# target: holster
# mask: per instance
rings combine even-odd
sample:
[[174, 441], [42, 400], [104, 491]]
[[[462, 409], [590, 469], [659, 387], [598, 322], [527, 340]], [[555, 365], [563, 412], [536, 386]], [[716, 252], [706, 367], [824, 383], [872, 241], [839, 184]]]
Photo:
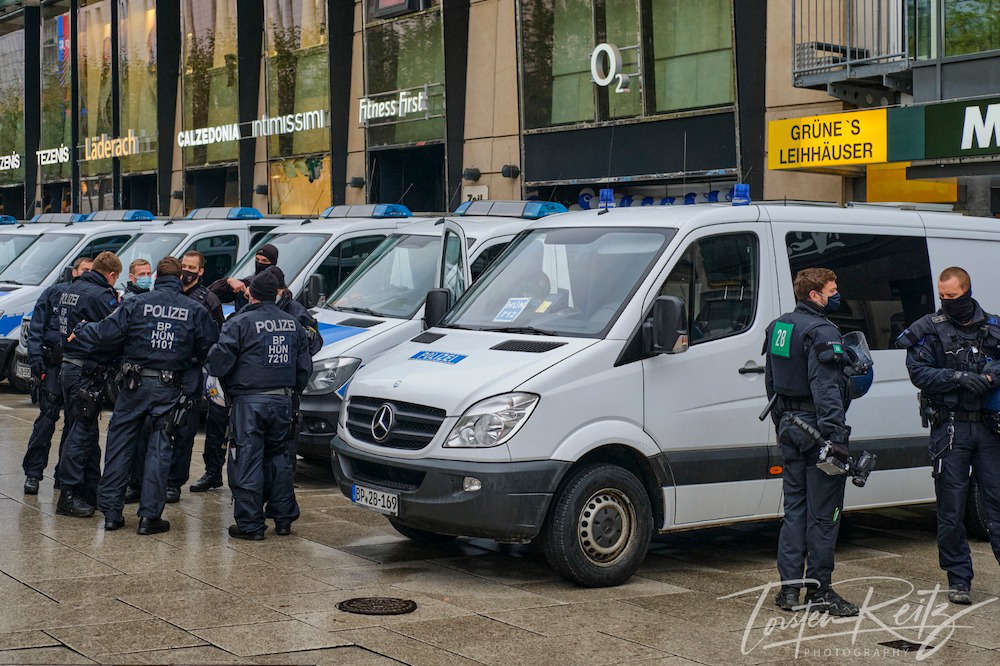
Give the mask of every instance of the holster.
[[181, 393], [173, 407], [163, 416], [161, 421], [163, 429], [169, 440], [174, 443], [183, 430], [187, 422], [188, 417], [195, 403], [189, 396]]
[[62, 362], [62, 352], [61, 348], [46, 344], [41, 344], [41, 350], [43, 359], [46, 365], [52, 367], [58, 367]]
[[86, 421], [96, 421], [100, 413], [105, 377], [103, 372], [85, 375], [74, 397], [74, 408], [78, 419]]
[[126, 361], [121, 364], [121, 383], [122, 387], [130, 391], [134, 391], [141, 387], [142, 383], [142, 366], [138, 363]]

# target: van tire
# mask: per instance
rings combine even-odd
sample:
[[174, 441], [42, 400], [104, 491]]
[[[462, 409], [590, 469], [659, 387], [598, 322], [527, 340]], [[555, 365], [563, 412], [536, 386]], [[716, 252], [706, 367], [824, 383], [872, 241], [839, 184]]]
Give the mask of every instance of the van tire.
[[432, 544], [437, 543], [446, 543], [455, 540], [455, 536], [437, 533], [407, 526], [399, 522], [398, 519], [388, 517], [387, 519], [395, 530], [404, 536], [416, 542]]
[[974, 474], [970, 480], [969, 493], [968, 491], [965, 519], [966, 532], [970, 535], [981, 540], [989, 540], [989, 536], [982, 494], [979, 484]]
[[[645, 487], [633, 473], [619, 466], [608, 464], [592, 464], [574, 471], [564, 483], [553, 501], [548, 520], [542, 531], [542, 548], [551, 567], [564, 577], [587, 587], [606, 587], [620, 585], [632, 577], [644, 560], [649, 546], [653, 528], [651, 505]], [[608, 527], [600, 541], [590, 534], [596, 520]]]

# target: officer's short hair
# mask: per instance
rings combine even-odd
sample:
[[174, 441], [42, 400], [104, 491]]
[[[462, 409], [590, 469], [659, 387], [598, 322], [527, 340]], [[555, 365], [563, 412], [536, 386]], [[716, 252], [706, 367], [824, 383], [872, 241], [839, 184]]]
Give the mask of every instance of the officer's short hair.
[[92, 270], [103, 275], [109, 273], [121, 274], [122, 269], [122, 265], [118, 256], [112, 252], [108, 251], [102, 251], [94, 260]]
[[826, 284], [832, 281], [836, 281], [837, 277], [833, 270], [822, 268], [807, 268], [798, 272], [795, 277], [793, 286], [795, 296], [798, 301], [808, 301], [810, 292], [813, 291], [822, 291]]
[[176, 257], [168, 256], [160, 260], [157, 265], [157, 271], [158, 276], [179, 276], [181, 273], [181, 262]]
[[189, 250], [183, 254], [183, 257], [196, 257], [199, 263], [199, 268], [203, 268], [205, 265], [205, 258], [204, 254], [199, 251], [195, 250]]
[[944, 282], [953, 279], [957, 279], [962, 290], [966, 291], [971, 288], [971, 278], [968, 272], [963, 268], [955, 266], [951, 266], [942, 271], [939, 278], [939, 282]]
[[149, 261], [145, 259], [139, 258], [132, 261], [129, 266], [129, 273], [134, 274], [137, 267], [145, 265], [151, 265]]
[[76, 259], [72, 262], [72, 269], [79, 269], [83, 263], [93, 263], [93, 258], [85, 256], [81, 256]]

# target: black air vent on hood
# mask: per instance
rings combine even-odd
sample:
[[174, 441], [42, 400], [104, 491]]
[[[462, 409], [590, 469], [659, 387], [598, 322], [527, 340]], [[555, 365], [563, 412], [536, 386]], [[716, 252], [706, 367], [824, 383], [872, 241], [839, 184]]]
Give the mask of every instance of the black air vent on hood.
[[364, 328], [369, 328], [377, 325], [383, 323], [384, 320], [377, 320], [357, 318], [350, 318], [338, 322], [338, 325], [351, 327]]
[[565, 342], [538, 341], [530, 340], [507, 340], [491, 347], [492, 350], [537, 353], [544, 353], [565, 345]]
[[444, 334], [440, 334], [428, 332], [424, 332], [412, 339], [411, 338], [411, 342], [422, 343], [428, 344], [436, 341], [444, 337]]

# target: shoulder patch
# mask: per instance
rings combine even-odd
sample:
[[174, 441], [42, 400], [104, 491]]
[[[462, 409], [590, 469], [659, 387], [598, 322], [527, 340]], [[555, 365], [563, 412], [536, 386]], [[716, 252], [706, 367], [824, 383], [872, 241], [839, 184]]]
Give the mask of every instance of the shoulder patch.
[[790, 358], [790, 346], [794, 324], [778, 321], [774, 323], [771, 335], [769, 351], [771, 355], [787, 358]]
[[935, 323], [943, 323], [948, 321], [947, 315], [943, 314], [934, 314], [930, 316], [931, 321]]

